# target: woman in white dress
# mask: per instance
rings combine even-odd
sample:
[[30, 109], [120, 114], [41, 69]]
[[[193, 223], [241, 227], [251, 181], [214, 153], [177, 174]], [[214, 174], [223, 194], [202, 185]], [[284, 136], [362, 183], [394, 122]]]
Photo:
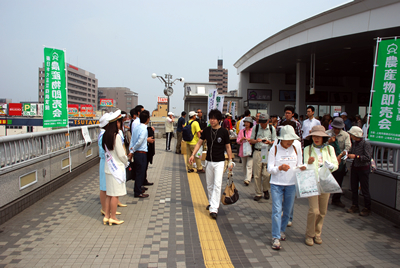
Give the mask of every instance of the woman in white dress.
[[128, 160], [118, 132], [120, 125], [121, 111], [119, 110], [113, 113], [109, 120], [109, 124], [103, 136], [102, 145], [106, 153], [106, 157], [107, 159], [107, 152], [108, 150], [117, 169], [113, 172], [110, 169], [106, 158], [106, 163], [104, 168], [106, 176], [106, 196], [105, 216], [102, 223], [106, 224], [109, 223], [109, 225], [116, 224], [121, 224], [125, 221], [121, 221], [116, 218], [116, 212], [118, 204], [118, 197], [126, 195], [125, 170]]

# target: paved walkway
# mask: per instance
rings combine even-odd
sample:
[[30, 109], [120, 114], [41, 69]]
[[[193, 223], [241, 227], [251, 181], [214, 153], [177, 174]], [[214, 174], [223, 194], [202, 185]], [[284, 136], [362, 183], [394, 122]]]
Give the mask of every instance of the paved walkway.
[[[164, 140], [156, 140], [157, 147], [153, 165], [148, 169], [149, 180], [155, 183], [149, 190], [150, 198], [144, 199], [133, 198], [133, 181], [127, 183], [128, 195], [120, 199], [129, 206], [118, 210], [123, 213], [119, 218], [126, 221], [123, 225], [115, 226], [103, 225], [98, 194], [98, 166], [93, 167], [75, 179], [0, 226], [0, 267], [207, 267], [398, 267], [400, 263], [400, 228], [376, 214], [366, 218], [348, 214], [344, 210], [329, 206], [322, 234], [323, 244], [309, 247], [304, 244], [304, 237], [308, 204], [306, 199], [297, 199], [295, 203], [293, 227], [287, 228], [287, 241], [282, 243], [283, 249], [277, 251], [271, 250], [271, 200], [253, 201], [254, 181], [247, 187], [242, 184], [243, 173], [239, 163], [234, 171], [234, 179], [240, 194], [240, 200], [236, 204], [229, 206], [221, 206], [216, 224], [207, 214], [205, 207], [207, 200], [204, 190], [205, 182], [205, 175], [187, 174], [183, 156], [163, 151]], [[345, 198], [346, 206], [351, 205]]]

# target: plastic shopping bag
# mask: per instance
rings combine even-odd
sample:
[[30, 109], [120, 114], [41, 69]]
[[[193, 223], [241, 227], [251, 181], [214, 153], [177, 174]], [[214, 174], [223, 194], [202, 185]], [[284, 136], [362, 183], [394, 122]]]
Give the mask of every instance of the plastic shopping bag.
[[243, 152], [243, 156], [251, 156], [252, 152], [252, 148], [249, 142], [245, 142], [242, 144]]
[[195, 155], [196, 158], [200, 158], [201, 160], [203, 151], [203, 146], [200, 146], [200, 147], [196, 154]]
[[297, 198], [305, 198], [313, 196], [320, 195], [320, 192], [315, 174], [315, 170], [311, 169], [308, 169], [308, 170], [296, 172], [296, 192]]
[[268, 156], [269, 152], [268, 151], [268, 146], [269, 145], [263, 144], [261, 148], [261, 163], [268, 163]]
[[323, 167], [319, 169], [319, 176], [321, 192], [324, 193], [342, 193], [342, 189], [341, 188], [334, 177], [331, 173], [330, 170], [325, 167]]

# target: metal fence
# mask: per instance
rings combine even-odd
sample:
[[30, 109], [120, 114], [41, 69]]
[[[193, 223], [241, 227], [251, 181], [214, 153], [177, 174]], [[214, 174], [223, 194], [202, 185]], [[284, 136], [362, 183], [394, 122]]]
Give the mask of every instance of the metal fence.
[[[68, 140], [68, 132], [66, 128], [56, 130], [22, 134], [0, 137], [0, 170], [25, 161], [48, 155], [59, 151], [68, 150], [67, 142]], [[81, 127], [69, 127], [70, 139], [70, 145], [71, 149], [85, 143], [82, 133]], [[92, 142], [97, 141], [99, 129], [99, 125], [92, 125], [87, 126]]]
[[370, 143], [373, 148], [373, 156], [372, 156], [375, 161], [377, 165], [377, 170], [388, 172], [394, 174], [400, 175], [400, 144], [392, 144], [377, 142], [370, 142]]

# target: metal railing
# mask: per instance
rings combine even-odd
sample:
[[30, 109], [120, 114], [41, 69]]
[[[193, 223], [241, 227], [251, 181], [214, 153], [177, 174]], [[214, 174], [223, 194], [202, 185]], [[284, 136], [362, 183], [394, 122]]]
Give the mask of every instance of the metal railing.
[[[56, 130], [22, 134], [0, 137], [0, 170], [29, 160], [49, 155], [60, 151], [68, 150], [67, 143], [68, 139], [67, 128], [66, 128]], [[82, 134], [81, 127], [69, 127], [70, 139], [70, 147], [71, 149], [85, 143], [85, 141]], [[99, 125], [89, 125], [88, 128], [92, 142], [97, 141], [99, 129]]]
[[400, 144], [392, 144], [377, 142], [373, 142], [369, 141], [373, 149], [373, 155], [372, 157], [375, 161], [377, 166], [377, 170], [384, 171], [395, 174], [400, 176]]

